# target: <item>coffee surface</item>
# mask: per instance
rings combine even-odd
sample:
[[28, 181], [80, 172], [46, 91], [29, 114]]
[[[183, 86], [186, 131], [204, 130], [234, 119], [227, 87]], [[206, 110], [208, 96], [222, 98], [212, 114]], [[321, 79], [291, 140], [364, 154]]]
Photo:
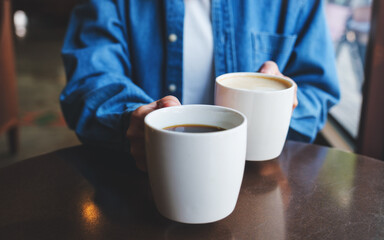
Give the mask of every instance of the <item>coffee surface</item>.
[[238, 76], [234, 77], [231, 77], [225, 78], [220, 81], [221, 84], [228, 87], [238, 89], [252, 90], [273, 91], [282, 90], [286, 89], [290, 87], [289, 83], [279, 79], [263, 77], [243, 76]]
[[222, 131], [226, 129], [216, 126], [207, 125], [189, 124], [183, 124], [181, 125], [177, 125], [171, 126], [164, 128], [166, 130], [178, 132], [195, 133], [200, 133], [213, 132]]

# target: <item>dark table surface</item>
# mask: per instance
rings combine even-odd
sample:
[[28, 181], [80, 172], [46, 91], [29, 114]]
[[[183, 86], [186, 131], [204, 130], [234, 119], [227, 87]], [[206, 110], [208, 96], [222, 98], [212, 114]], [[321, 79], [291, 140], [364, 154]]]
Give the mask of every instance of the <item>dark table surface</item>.
[[384, 239], [384, 162], [370, 158], [319, 146], [288, 141], [280, 158], [268, 161], [247, 163], [240, 195], [234, 212], [226, 218], [215, 223], [191, 225], [174, 222], [163, 217], [157, 212], [152, 198], [147, 175], [135, 169], [134, 165], [122, 154], [100, 149], [81, 146], [61, 150], [34, 158], [0, 169], [0, 239], [146, 239], [290, 239]]

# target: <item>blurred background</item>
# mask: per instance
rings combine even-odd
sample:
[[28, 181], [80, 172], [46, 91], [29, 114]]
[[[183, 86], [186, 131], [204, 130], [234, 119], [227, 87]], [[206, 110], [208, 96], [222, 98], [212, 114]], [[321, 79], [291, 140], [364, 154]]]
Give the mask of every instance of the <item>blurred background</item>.
[[[0, 113], [0, 167], [37, 155], [63, 148], [79, 144], [75, 134], [66, 127], [59, 105], [59, 95], [66, 81], [60, 53], [70, 13], [75, 4], [82, 0], [76, 0], [54, 1], [50, 0], [0, 0], [4, 8], [0, 8], [3, 13], [0, 18], [2, 29], [1, 41], [7, 43], [4, 50], [0, 50], [2, 58], [2, 63], [8, 66], [14, 64], [15, 74], [12, 78], [12, 73], [3, 71], [3, 75], [10, 76], [8, 80], [0, 75], [0, 84], [9, 81], [4, 85], [0, 85], [0, 111], [6, 111], [10, 119], [1, 120], [6, 114]], [[364, 71], [366, 63], [366, 54], [370, 36], [372, 0], [325, 0], [325, 11], [330, 31], [334, 44], [341, 87], [342, 97], [340, 104], [331, 111], [327, 125], [317, 139], [315, 143], [334, 147], [347, 151], [356, 152], [359, 135], [365, 78]], [[7, 29], [6, 24], [9, 24], [9, 34], [4, 33]], [[14, 59], [12, 60], [12, 46], [13, 44]], [[1, 102], [6, 103], [1, 106]]]
[[[0, 136], [0, 167], [34, 156], [62, 148], [79, 144], [75, 134], [67, 128], [60, 110], [59, 95], [64, 86], [66, 81], [60, 53], [71, 9], [76, 4], [76, 0], [57, 1], [47, 0], [5, 0], [6, 4], [11, 3], [10, 16], [14, 54], [17, 93], [18, 119], [18, 145], [16, 153], [10, 153], [9, 134], [5, 131]], [[2, 4], [4, 0], [0, 0]]]
[[329, 118], [335, 123], [339, 124], [340, 128], [347, 137], [349, 142], [347, 147], [351, 150], [354, 150], [354, 143], [358, 138], [363, 96], [364, 74], [364, 70], [367, 46], [369, 40], [371, 16], [372, 0], [327, 0], [325, 11], [332, 39], [334, 43], [335, 53], [337, 64], [338, 73], [341, 89], [341, 102], [331, 110]]

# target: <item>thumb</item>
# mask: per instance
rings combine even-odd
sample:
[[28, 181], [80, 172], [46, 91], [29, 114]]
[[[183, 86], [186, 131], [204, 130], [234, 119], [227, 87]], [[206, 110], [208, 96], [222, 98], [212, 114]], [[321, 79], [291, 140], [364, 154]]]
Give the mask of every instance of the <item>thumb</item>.
[[261, 73], [273, 75], [283, 75], [280, 72], [278, 67], [276, 63], [272, 61], [267, 61], [260, 67], [259, 72]]
[[181, 104], [180, 102], [176, 97], [169, 95], [157, 101], [157, 107], [158, 109], [161, 108], [175, 106], [180, 106]]

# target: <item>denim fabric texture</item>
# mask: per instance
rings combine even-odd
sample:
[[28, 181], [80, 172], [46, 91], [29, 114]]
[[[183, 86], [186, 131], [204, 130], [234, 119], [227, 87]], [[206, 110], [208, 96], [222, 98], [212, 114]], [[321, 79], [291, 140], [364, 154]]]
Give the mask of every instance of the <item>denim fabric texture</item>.
[[[62, 109], [67, 123], [84, 143], [129, 150], [129, 144], [126, 140], [125, 133], [129, 125], [130, 113], [140, 106], [151, 102], [167, 95], [173, 95], [182, 100], [183, 68], [183, 34], [184, 0], [91, 0], [76, 7], [73, 12], [63, 46], [62, 51], [68, 82], [60, 97]], [[319, 130], [324, 126], [329, 109], [339, 100], [339, 88], [333, 50], [325, 19], [323, 1], [319, 0], [211, 0], [211, 12], [214, 43], [215, 76], [230, 72], [257, 71], [266, 60], [275, 61], [283, 74], [293, 79], [298, 85], [298, 107], [294, 110], [287, 139], [309, 142], [314, 140]]]

